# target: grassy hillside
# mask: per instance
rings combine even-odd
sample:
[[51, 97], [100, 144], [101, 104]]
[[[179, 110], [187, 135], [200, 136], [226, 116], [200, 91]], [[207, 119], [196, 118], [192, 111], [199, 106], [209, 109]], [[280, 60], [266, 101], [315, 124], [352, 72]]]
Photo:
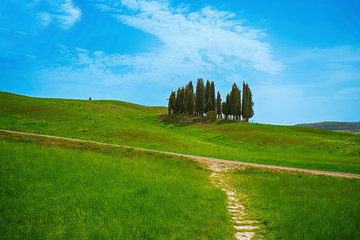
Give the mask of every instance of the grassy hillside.
[[[226, 208], [227, 199], [224, 192], [211, 185], [209, 177], [210, 172], [188, 159], [93, 144], [30, 136], [23, 136], [0, 132], [0, 196], [2, 200], [0, 207], [0, 239], [159, 239], [232, 239], [233, 231]], [[233, 172], [223, 173], [240, 195], [241, 202], [246, 208], [246, 218], [259, 220], [260, 229], [256, 230], [262, 239], [358, 239], [360, 235], [359, 221], [360, 183], [357, 179], [347, 179], [282, 172], [277, 172], [261, 169], [247, 168]]]
[[99, 101], [31, 98], [4, 92], [0, 92], [0, 128], [91, 140], [169, 151], [240, 161], [295, 167], [355, 173], [360, 173], [360, 136], [344, 133], [332, 132], [318, 129], [288, 126], [279, 126], [256, 124], [250, 124], [219, 120], [214, 123], [186, 119], [159, 117], [168, 111], [163, 107], [146, 107], [119, 101]]
[[329, 130], [337, 131], [348, 132], [359, 134], [360, 134], [360, 122], [319, 122], [319, 123], [299, 124], [296, 126], [300, 126], [309, 127], [322, 129]]
[[114, 148], [87, 144], [45, 139], [16, 137], [1, 133], [0, 142], [0, 200], [0, 239], [232, 239], [233, 231], [230, 218], [227, 214], [225, 193], [211, 184], [209, 180], [209, 171], [203, 170], [195, 163], [187, 159]]

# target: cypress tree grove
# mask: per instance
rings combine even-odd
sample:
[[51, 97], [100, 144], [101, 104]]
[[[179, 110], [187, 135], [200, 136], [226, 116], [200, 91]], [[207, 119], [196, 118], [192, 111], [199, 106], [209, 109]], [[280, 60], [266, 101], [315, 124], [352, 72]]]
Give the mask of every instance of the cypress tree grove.
[[197, 115], [202, 117], [205, 109], [205, 89], [204, 82], [202, 78], [200, 78], [197, 80], [196, 95], [196, 111]]
[[209, 98], [211, 99], [212, 104], [212, 108], [208, 110], [211, 111], [215, 111], [216, 105], [215, 90], [215, 86], [214, 81], [212, 81], [210, 87], [210, 94]]
[[168, 114], [179, 114], [193, 116], [193, 115], [203, 117], [204, 113], [213, 112], [212, 117], [222, 118], [224, 114], [226, 119], [241, 120], [248, 121], [254, 114], [252, 97], [252, 93], [247, 83], [243, 82], [243, 86], [242, 93], [235, 82], [232, 86], [230, 93], [227, 94], [224, 102], [222, 102], [221, 96], [219, 90], [215, 99], [215, 86], [214, 81], [210, 82], [208, 79], [205, 86], [203, 79], [200, 78], [197, 80], [196, 93], [194, 93], [194, 87], [191, 80], [185, 87], [178, 88], [177, 92], [172, 91], [168, 100]]
[[216, 107], [218, 118], [222, 118], [222, 101], [221, 96], [219, 91], [218, 90], [217, 96]]

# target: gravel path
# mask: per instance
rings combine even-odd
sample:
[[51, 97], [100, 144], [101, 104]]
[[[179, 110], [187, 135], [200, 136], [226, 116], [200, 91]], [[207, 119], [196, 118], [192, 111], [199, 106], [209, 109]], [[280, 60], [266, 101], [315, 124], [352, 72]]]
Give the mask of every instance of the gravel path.
[[57, 139], [72, 141], [81, 142], [86, 142], [100, 145], [104, 145], [125, 148], [150, 152], [162, 153], [163, 154], [172, 155], [190, 158], [194, 160], [199, 161], [203, 163], [212, 163], [217, 162], [221, 167], [228, 168], [235, 168], [247, 166], [252, 167], [264, 168], [278, 170], [282, 170], [294, 172], [307, 173], [317, 175], [323, 175], [336, 177], [347, 178], [356, 178], [360, 179], [360, 175], [358, 174], [345, 173], [337, 172], [333, 172], [317, 170], [304, 169], [298, 168], [286, 167], [270, 165], [251, 163], [234, 161], [212, 158], [192, 155], [170, 152], [141, 148], [115, 144], [105, 143], [85, 140], [54, 136], [41, 134], [29, 133], [0, 129], [0, 132], [5, 132], [15, 134], [35, 136]]

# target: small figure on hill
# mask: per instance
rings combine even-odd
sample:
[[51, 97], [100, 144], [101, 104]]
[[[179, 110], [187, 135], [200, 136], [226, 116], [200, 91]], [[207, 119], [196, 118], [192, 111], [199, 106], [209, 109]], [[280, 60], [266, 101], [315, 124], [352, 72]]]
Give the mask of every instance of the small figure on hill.
[[90, 96], [89, 98], [90, 102], [92, 99]]

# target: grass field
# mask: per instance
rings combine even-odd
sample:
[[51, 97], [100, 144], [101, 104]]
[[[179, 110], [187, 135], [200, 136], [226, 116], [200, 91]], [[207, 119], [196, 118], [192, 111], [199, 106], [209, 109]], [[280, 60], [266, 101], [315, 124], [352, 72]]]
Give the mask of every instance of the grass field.
[[1, 159], [0, 164], [0, 239], [232, 239], [233, 231], [229, 217], [226, 211], [226, 194], [209, 183], [209, 171], [203, 170], [190, 160], [186, 159], [155, 154], [148, 154], [136, 151], [94, 146], [89, 144], [51, 141], [45, 139], [13, 137], [3, 134], [0, 140]]
[[316, 240], [323, 239], [360, 239], [360, 181], [357, 179], [343, 179], [323, 176], [301, 175], [294, 173], [274, 172], [253, 168], [249, 168], [243, 171], [238, 171], [234, 173], [229, 173], [234, 180], [235, 189], [247, 196], [242, 200], [250, 213], [249, 219], [260, 219], [262, 226], [261, 230], [264, 234], [266, 239], [312, 239]]
[[[9, 133], [0, 133], [0, 194], [1, 198], [0, 215], [0, 234], [2, 239], [66, 239], [70, 238], [105, 239], [232, 239], [233, 231], [226, 207], [226, 197], [224, 193], [210, 184], [209, 177], [210, 172], [202, 169], [199, 165], [188, 159], [99, 145], [38, 137], [14, 135]], [[241, 204], [245, 205], [248, 219], [256, 219], [260, 221], [260, 235], [267, 239], [357, 239], [360, 235], [360, 182], [356, 179], [345, 179], [284, 172], [277, 172], [252, 168], [223, 174], [230, 176], [232, 186], [242, 195]]]
[[192, 122], [188, 119], [160, 117], [168, 111], [163, 107], [147, 107], [119, 101], [99, 101], [31, 98], [4, 92], [0, 92], [0, 128], [4, 129], [38, 133], [120, 144], [139, 147], [183, 153], [240, 161], [313, 169], [354, 173], [360, 173], [360, 136], [348, 133], [340, 133], [311, 128], [288, 126], [279, 126], [259, 124], [248, 124], [222, 120], [218, 120], [214, 123], [199, 121]]

